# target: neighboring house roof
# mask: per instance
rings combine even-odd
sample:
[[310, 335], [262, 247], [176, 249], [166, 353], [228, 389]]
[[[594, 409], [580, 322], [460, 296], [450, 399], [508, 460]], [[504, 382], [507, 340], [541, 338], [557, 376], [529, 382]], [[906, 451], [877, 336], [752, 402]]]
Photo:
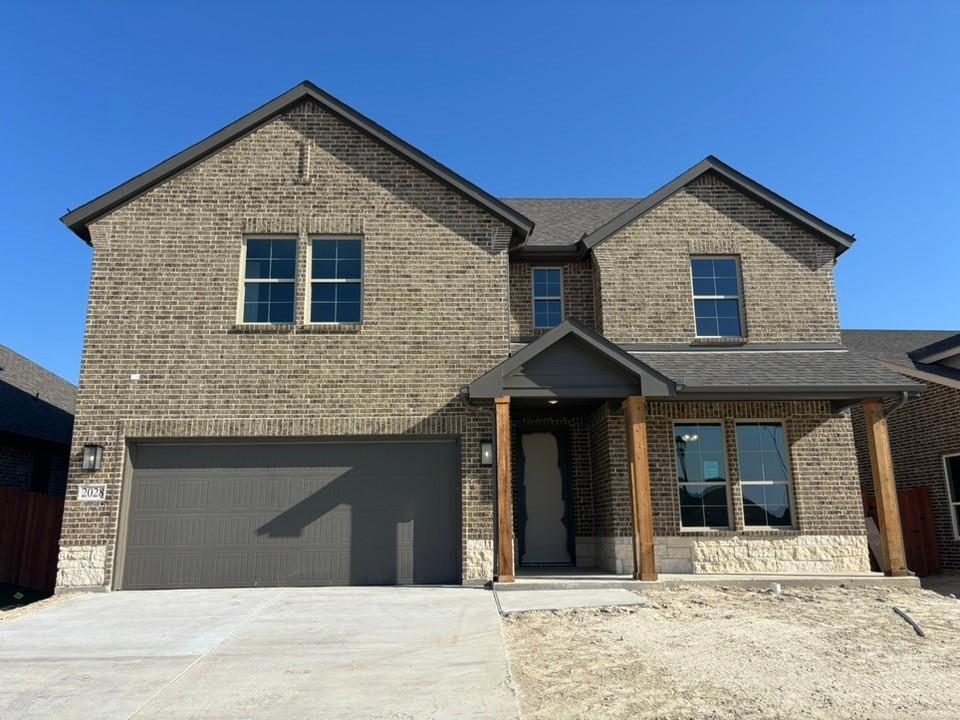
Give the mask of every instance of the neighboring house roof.
[[88, 225], [100, 217], [174, 175], [188, 168], [255, 129], [296, 104], [306, 99], [313, 100], [332, 113], [501, 219], [514, 230], [521, 240], [529, 234], [534, 224], [520, 213], [437, 161], [310, 82], [304, 81], [281, 95], [192, 146], [63, 216], [60, 220], [89, 244], [90, 240]]
[[[852, 351], [872, 357], [909, 376], [940, 383], [948, 386], [960, 388], [960, 370], [928, 361], [960, 353], [960, 335], [957, 331], [917, 330], [842, 330], [842, 343]], [[949, 351], [956, 347], [956, 353]]]
[[8, 348], [0, 344], [0, 432], [12, 433], [28, 437], [69, 444], [71, 439], [77, 387]]
[[506, 203], [530, 219], [535, 223], [535, 229], [527, 238], [527, 247], [548, 248], [562, 248], [575, 251], [575, 247], [582, 238], [611, 219], [637, 203], [640, 198], [500, 198]]
[[960, 355], [960, 332], [951, 336], [914, 350], [910, 353], [910, 357], [914, 360], [921, 363], [936, 363], [955, 356]]

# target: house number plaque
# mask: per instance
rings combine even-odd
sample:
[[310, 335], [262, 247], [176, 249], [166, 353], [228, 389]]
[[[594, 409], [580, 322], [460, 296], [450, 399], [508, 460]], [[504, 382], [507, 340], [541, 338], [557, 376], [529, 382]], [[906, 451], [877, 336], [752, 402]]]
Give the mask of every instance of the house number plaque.
[[106, 488], [106, 484], [83, 484], [78, 486], [77, 500], [85, 502], [100, 502], [105, 500]]

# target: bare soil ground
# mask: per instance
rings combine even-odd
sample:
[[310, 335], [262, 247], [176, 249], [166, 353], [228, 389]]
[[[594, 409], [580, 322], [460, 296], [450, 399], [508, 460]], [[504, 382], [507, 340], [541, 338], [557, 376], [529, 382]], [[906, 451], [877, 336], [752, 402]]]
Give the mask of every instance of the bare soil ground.
[[[735, 588], [688, 587], [642, 592], [654, 606], [539, 612], [510, 615], [502, 620], [512, 672], [524, 718], [739, 718], [883, 718], [960, 718], [960, 601], [926, 590], [862, 588], [784, 589], [781, 595]], [[923, 639], [893, 611], [894, 605], [907, 612], [926, 631]]]

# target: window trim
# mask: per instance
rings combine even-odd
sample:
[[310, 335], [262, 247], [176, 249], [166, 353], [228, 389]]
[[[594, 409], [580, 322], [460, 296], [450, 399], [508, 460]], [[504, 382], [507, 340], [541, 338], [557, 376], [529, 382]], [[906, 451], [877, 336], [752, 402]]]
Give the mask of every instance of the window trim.
[[[792, 452], [789, 441], [787, 421], [782, 418], [742, 418], [734, 420], [734, 442], [737, 460], [737, 479], [740, 486], [740, 507], [742, 523], [745, 532], [761, 531], [759, 532], [796, 531], [799, 526], [798, 521], [792, 469]], [[757, 424], [780, 425], [783, 430], [787, 456], [786, 461], [787, 478], [785, 482], [750, 481], [744, 482], [742, 474], [736, 430], [739, 424]], [[790, 517], [790, 525], [775, 526], [765, 525], [746, 525], [742, 488], [743, 484], [758, 485], [786, 484], [787, 488]]]
[[[722, 419], [714, 418], [710, 419], [677, 419], [672, 421], [671, 428], [671, 447], [673, 458], [675, 485], [674, 497], [677, 503], [678, 515], [678, 524], [681, 532], [728, 532], [736, 530], [736, 526], [733, 509], [731, 487], [729, 455], [726, 421]], [[691, 483], [695, 485], [724, 485], [726, 490], [726, 502], [728, 517], [728, 522], [726, 526], [687, 526], [683, 525], [681, 506], [679, 500], [679, 493], [680, 485], [678, 460], [675, 439], [677, 425], [719, 425], [723, 444], [723, 469], [726, 480], [722, 483], [717, 482], [707, 483]]]
[[[316, 234], [307, 236], [306, 263], [306, 285], [303, 318], [304, 325], [324, 327], [357, 327], [363, 325], [365, 321], [365, 257], [366, 245], [364, 236], [360, 235], [338, 234]], [[313, 240], [358, 240], [360, 244], [360, 319], [355, 322], [329, 321], [311, 321], [312, 294], [314, 283], [332, 284], [336, 285], [356, 282], [355, 280], [341, 279], [319, 279], [315, 280], [312, 276], [313, 260]]]
[[[705, 254], [690, 254], [688, 263], [694, 323], [694, 334], [696, 339], [704, 339], [745, 338], [745, 321], [743, 305], [743, 287], [740, 255], [720, 254], [715, 255]], [[698, 260], [705, 260], [707, 259], [713, 260], [720, 259], [726, 259], [733, 260], [735, 264], [738, 293], [736, 296], [724, 295], [696, 295], [694, 284], [693, 261]], [[737, 304], [739, 328], [738, 336], [720, 335], [700, 335], [697, 328], [696, 300], [735, 300]]]
[[[296, 325], [297, 282], [300, 252], [300, 244], [298, 235], [284, 234], [258, 233], [256, 234], [244, 234], [241, 239], [241, 249], [239, 267], [238, 299], [235, 318], [237, 326], [274, 327], [284, 327]], [[285, 282], [292, 282], [294, 289], [294, 311], [292, 320], [288, 322], [244, 322], [245, 289], [246, 277], [246, 265], [248, 244], [249, 240], [294, 240], [294, 274], [292, 280], [268, 279], [253, 279], [248, 282], [258, 282], [266, 284]]]
[[[560, 322], [562, 323], [565, 317], [565, 312], [564, 293], [565, 289], [564, 274], [564, 265], [558, 265], [548, 266], [546, 265], [531, 266], [531, 273], [530, 277], [531, 283], [530, 287], [531, 291], [531, 322], [534, 330], [549, 330], [556, 326], [537, 325], [536, 306], [536, 300], [560, 300]], [[535, 282], [535, 274], [537, 270], [553, 270], [559, 272], [560, 280], [560, 292], [559, 296], [547, 296], [539, 297], [536, 295]]]
[[951, 458], [956, 458], [960, 457], [960, 453], [948, 453], [941, 456], [947, 495], [948, 507], [954, 532], [954, 540], [960, 541], [960, 523], [958, 523], [956, 508], [960, 508], [960, 499], [953, 498], [951, 489], [948, 460]]

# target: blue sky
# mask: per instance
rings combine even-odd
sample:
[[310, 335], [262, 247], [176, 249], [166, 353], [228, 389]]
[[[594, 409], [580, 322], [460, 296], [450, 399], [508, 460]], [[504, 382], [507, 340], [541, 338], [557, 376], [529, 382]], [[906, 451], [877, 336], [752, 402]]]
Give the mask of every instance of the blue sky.
[[57, 221], [60, 215], [175, 153], [306, 78], [315, 82], [494, 194], [505, 196], [643, 196], [710, 153], [860, 239], [836, 268], [843, 327], [960, 329], [958, 214], [960, 142], [960, 4], [859, 2], [687, 2], [679, 4], [593, 2], [375, 3], [193, 2], [6, 3], [0, 15], [4, 38], [0, 46], [0, 228], [0, 341], [72, 381], [78, 378], [91, 250]]

